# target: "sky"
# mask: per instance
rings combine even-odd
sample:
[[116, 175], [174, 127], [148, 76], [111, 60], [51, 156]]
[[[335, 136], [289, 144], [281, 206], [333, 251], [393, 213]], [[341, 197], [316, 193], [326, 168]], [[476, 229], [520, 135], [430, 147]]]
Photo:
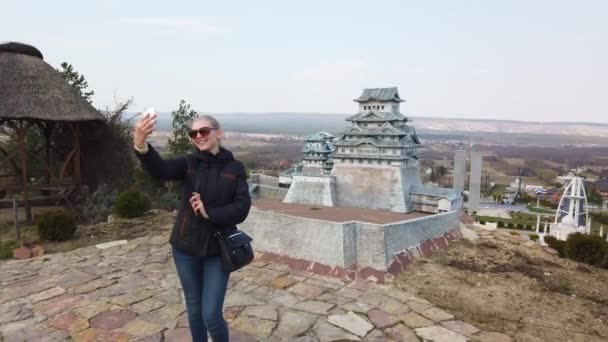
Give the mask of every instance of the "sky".
[[356, 113], [358, 108], [353, 100], [366, 88], [397, 86], [404, 101], [401, 113], [415, 116], [540, 121], [608, 122], [608, 19], [608, 1], [508, 0], [331, 1], [248, 0], [238, 1], [139, 1], [117, 0], [91, 1], [1, 1], [0, 41], [20, 41], [40, 48], [48, 63], [56, 68], [65, 60], [86, 76], [90, 89], [94, 90], [93, 104], [98, 108], [113, 107], [118, 100], [134, 99], [131, 110], [136, 111], [152, 106], [158, 111], [174, 111], [182, 98], [202, 113], [277, 112]]

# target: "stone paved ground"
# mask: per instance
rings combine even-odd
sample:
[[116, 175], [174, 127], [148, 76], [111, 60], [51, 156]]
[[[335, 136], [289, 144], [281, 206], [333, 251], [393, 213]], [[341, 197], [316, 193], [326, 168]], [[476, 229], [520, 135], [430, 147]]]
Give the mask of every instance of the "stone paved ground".
[[[23, 261], [9, 261], [0, 263], [0, 341], [56, 341], [70, 339], [77, 341], [189, 341], [189, 334], [178, 282], [166, 237], [164, 233], [155, 237], [143, 237], [106, 249], [87, 247], [67, 253], [50, 255]], [[470, 339], [484, 341], [510, 341], [508, 336], [479, 330], [473, 326], [457, 320], [450, 314], [413, 295], [385, 286], [358, 281], [347, 284], [335, 279], [304, 272], [292, 271], [281, 265], [257, 262], [232, 275], [225, 305], [225, 316], [231, 326], [231, 341], [462, 341]]]

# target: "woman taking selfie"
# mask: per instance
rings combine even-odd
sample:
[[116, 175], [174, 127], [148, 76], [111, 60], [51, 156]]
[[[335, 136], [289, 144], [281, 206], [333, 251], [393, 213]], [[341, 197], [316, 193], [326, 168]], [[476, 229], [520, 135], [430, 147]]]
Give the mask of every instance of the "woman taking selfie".
[[193, 121], [189, 136], [195, 148], [193, 152], [175, 159], [163, 160], [150, 144], [146, 142], [147, 137], [154, 131], [156, 123], [156, 114], [145, 113], [135, 126], [133, 136], [136, 153], [145, 170], [154, 177], [163, 180], [183, 180], [182, 200], [170, 238], [176, 268], [184, 292], [191, 334], [194, 342], [207, 341], [207, 331], [215, 342], [225, 342], [229, 340], [227, 325], [223, 317], [222, 310], [230, 273], [221, 264], [219, 236], [227, 236], [236, 231], [236, 225], [244, 221], [248, 215], [251, 204], [245, 170], [242, 163], [234, 159], [233, 154], [219, 144], [224, 134], [217, 120], [211, 116], [200, 116]]

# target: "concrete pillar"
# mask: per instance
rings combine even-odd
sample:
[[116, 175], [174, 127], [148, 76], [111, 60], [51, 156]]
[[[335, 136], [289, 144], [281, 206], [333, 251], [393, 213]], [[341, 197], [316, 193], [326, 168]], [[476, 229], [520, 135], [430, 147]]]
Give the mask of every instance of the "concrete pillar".
[[481, 180], [482, 162], [482, 152], [471, 152], [471, 164], [469, 186], [469, 192], [468, 209], [470, 213], [474, 212], [479, 211], [480, 203]]
[[462, 150], [457, 150], [455, 153], [454, 162], [453, 185], [453, 189], [460, 193], [464, 190], [465, 186], [466, 164], [467, 156], [466, 151]]

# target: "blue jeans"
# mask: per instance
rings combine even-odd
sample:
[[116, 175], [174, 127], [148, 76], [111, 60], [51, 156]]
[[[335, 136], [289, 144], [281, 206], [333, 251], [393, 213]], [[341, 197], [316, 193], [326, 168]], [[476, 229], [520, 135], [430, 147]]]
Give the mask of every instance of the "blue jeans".
[[207, 330], [211, 336], [214, 342], [229, 342], [228, 328], [223, 316], [222, 311], [229, 278], [229, 274], [222, 269], [220, 256], [206, 257], [191, 256], [173, 247], [173, 255], [178, 275], [181, 282], [185, 297], [189, 324], [193, 342], [207, 341]]

